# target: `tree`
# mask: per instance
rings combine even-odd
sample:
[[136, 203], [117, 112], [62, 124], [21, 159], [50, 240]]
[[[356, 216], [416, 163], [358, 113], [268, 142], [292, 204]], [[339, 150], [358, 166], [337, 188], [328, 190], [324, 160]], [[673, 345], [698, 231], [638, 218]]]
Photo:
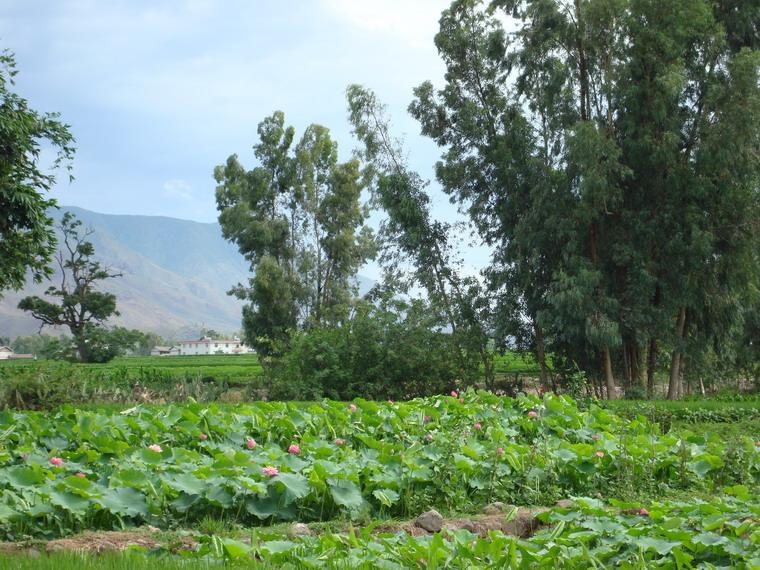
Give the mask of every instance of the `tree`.
[[60, 300], [56, 303], [36, 296], [25, 297], [18, 305], [20, 309], [28, 311], [41, 322], [41, 328], [46, 325], [68, 327], [73, 337], [78, 359], [84, 362], [102, 361], [102, 345], [107, 344], [103, 330], [103, 324], [110, 317], [118, 314], [115, 295], [96, 290], [97, 282], [122, 275], [102, 266], [99, 261], [93, 261], [94, 247], [86, 238], [92, 234], [92, 230], [80, 231], [81, 222], [70, 212], [66, 212], [61, 221], [60, 228], [65, 249], [58, 253], [57, 260], [61, 275], [61, 281], [59, 287], [51, 286], [46, 290], [46, 294]]
[[331, 139], [328, 129], [319, 125], [310, 125], [294, 147], [294, 127], [285, 127], [284, 113], [276, 112], [258, 125], [260, 142], [253, 149], [259, 165], [247, 172], [234, 154], [225, 164], [215, 169], [217, 207], [224, 237], [235, 243], [249, 262], [254, 273], [248, 285], [239, 284], [230, 292], [250, 303], [243, 308], [243, 325], [247, 343], [263, 354], [276, 353], [276, 345], [287, 341], [292, 332], [300, 328], [337, 325], [347, 318], [352, 291], [352, 280], [361, 265], [374, 254], [374, 242], [370, 229], [363, 224], [368, 212], [360, 201], [363, 186], [359, 161], [339, 162], [337, 144]]
[[[59, 121], [57, 113], [40, 113], [29, 108], [27, 101], [11, 91], [17, 71], [13, 54], [7, 50], [0, 53], [0, 296], [5, 289], [20, 289], [24, 285], [28, 272], [36, 283], [51, 275], [49, 265], [56, 251], [56, 240], [48, 210], [55, 205], [55, 201], [44, 196], [56, 182], [51, 170], [65, 165], [70, 172], [74, 140], [67, 125]], [[56, 156], [50, 172], [44, 172], [40, 164], [40, 154], [43, 147], [54, 149]]]
[[[408, 168], [400, 145], [392, 138], [384, 108], [377, 100], [373, 92], [358, 85], [351, 85], [347, 91], [350, 120], [355, 134], [365, 147], [363, 153], [368, 166], [365, 176], [373, 185], [376, 202], [388, 215], [381, 228], [382, 258], [386, 272], [392, 274], [396, 283], [401, 283], [403, 292], [408, 292], [411, 285], [424, 287], [432, 305], [440, 307], [451, 333], [462, 380], [472, 380], [472, 372], [477, 370], [470, 361], [474, 359], [482, 362], [487, 385], [491, 386], [494, 378], [492, 354], [488, 347], [489, 339], [486, 322], [487, 304], [482, 302], [483, 297], [480, 285], [475, 278], [462, 276], [461, 265], [450, 237], [456, 230], [452, 225], [433, 219], [430, 212], [430, 199], [425, 190], [426, 184], [419, 175]], [[403, 284], [400, 276], [404, 274], [401, 268], [406, 263], [411, 263], [413, 269]]]
[[[466, 210], [495, 255], [488, 273], [497, 300], [497, 320], [503, 333], [526, 339], [541, 360], [549, 347], [557, 363], [577, 364], [600, 382], [597, 393], [615, 397], [615, 371], [628, 392], [641, 391], [645, 367], [651, 380], [660, 349], [671, 347], [669, 397], [679, 396], [686, 350], [698, 340], [725, 336], [740, 317], [740, 308], [757, 279], [758, 159], [760, 124], [759, 60], [751, 2], [728, 11], [705, 0], [549, 0], [457, 0], [443, 13], [435, 42], [447, 68], [445, 87], [437, 91], [429, 82], [418, 87], [410, 110], [427, 134], [445, 149], [436, 174], [445, 191]], [[516, 31], [509, 34], [502, 23], [506, 16]]]

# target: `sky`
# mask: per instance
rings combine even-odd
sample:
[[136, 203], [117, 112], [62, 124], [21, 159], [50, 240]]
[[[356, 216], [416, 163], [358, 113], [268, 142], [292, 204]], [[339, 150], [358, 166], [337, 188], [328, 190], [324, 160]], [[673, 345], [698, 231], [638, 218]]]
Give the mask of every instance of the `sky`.
[[[72, 184], [62, 173], [53, 194], [61, 204], [78, 206], [104, 213], [162, 215], [204, 222], [216, 221], [213, 168], [235, 152], [248, 168], [255, 165], [251, 147], [256, 143], [256, 125], [275, 110], [282, 110], [300, 134], [309, 123], [325, 124], [338, 142], [342, 159], [356, 146], [347, 121], [345, 87], [355, 82], [373, 89], [388, 108], [396, 134], [403, 136], [411, 165], [427, 178], [433, 178], [433, 165], [441, 153], [433, 142], [419, 135], [419, 127], [406, 111], [415, 86], [428, 79], [441, 86], [444, 70], [433, 43], [441, 11], [448, 5], [448, 0], [302, 0], [298, 1], [230, 0], [58, 0], [5, 0], [0, 7], [0, 46], [15, 52], [18, 69], [16, 89], [38, 111], [59, 111], [77, 140]], [[447, 197], [432, 184], [433, 212], [437, 218], [453, 221], [459, 217]]]

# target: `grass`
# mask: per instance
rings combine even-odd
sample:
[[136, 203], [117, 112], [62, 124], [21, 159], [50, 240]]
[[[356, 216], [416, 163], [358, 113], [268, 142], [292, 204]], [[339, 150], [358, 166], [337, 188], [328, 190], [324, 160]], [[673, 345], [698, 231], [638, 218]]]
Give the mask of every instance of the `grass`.
[[[8, 554], [0, 556], [0, 570], [87, 570], [91, 569], [104, 570], [132, 570], [148, 567], [152, 570], [189, 570], [215, 568], [219, 568], [220, 564], [206, 561], [165, 558], [146, 558], [142, 553], [109, 553], [96, 555], [65, 552], [48, 554]], [[275, 567], [262, 564], [259, 568]]]

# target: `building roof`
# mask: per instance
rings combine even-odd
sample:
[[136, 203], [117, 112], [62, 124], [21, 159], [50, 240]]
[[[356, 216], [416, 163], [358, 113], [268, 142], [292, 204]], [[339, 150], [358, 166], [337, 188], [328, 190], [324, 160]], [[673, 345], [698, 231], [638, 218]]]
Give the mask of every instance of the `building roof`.
[[182, 340], [178, 342], [181, 344], [195, 344], [216, 343], [240, 343], [241, 341], [237, 339], [206, 339], [204, 340]]
[[14, 352], [13, 349], [7, 346], [0, 346], [0, 351], [9, 352], [13, 353]]

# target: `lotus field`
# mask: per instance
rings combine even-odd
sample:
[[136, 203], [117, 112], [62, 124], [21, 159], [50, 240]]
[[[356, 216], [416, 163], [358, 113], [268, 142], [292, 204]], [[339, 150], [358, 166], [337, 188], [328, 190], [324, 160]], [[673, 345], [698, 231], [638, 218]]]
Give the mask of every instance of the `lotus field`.
[[[615, 564], [624, 560], [628, 567], [663, 566], [685, 568], [707, 563], [725, 567], [760, 567], [760, 501], [756, 490], [760, 476], [760, 449], [749, 436], [728, 446], [719, 436], [685, 432], [663, 434], [643, 417], [629, 421], [593, 405], [582, 411], [568, 396], [503, 398], [484, 393], [469, 392], [403, 402], [258, 403], [230, 406], [189, 404], [110, 410], [86, 410], [65, 406], [52, 413], [3, 411], [0, 415], [0, 532], [5, 540], [50, 539], [85, 530], [109, 530], [148, 525], [167, 531], [190, 528], [210, 519], [254, 529], [249, 540], [203, 536], [189, 555], [317, 565], [327, 555], [333, 564], [403, 567], [411, 561], [456, 567], [515, 566]], [[549, 509], [538, 516], [546, 524], [530, 538], [513, 538], [494, 530], [482, 537], [467, 530], [422, 536], [373, 532], [374, 521], [412, 518], [433, 507], [446, 514], [480, 512], [486, 504], [549, 505], [572, 497], [575, 506]], [[289, 521], [331, 521], [363, 530], [280, 541], [270, 524]], [[712, 498], [687, 502], [665, 499], [687, 493]]]

